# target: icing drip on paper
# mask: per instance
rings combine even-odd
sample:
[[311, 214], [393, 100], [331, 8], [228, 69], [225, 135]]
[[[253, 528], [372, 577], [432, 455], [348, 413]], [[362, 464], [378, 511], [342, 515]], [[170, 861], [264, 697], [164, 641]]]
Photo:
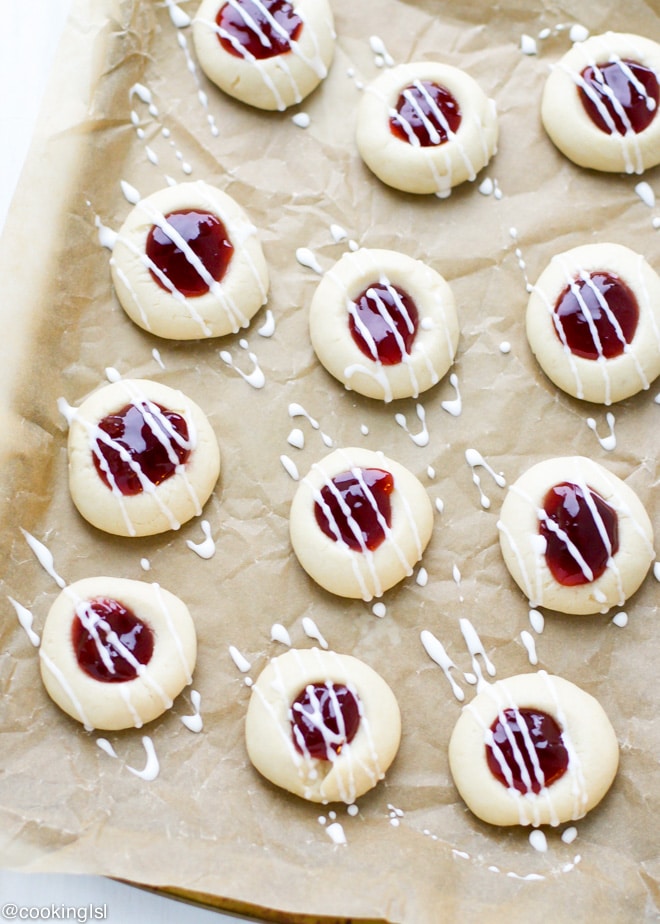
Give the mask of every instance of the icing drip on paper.
[[54, 559], [52, 554], [48, 548], [39, 540], [27, 531], [21, 528], [21, 532], [38, 561], [42, 567], [57, 584], [62, 589], [66, 587], [66, 583], [62, 577], [56, 572], [54, 565]]
[[249, 359], [253, 366], [252, 370], [248, 372], [243, 371], [235, 365], [234, 360], [230, 352], [225, 350], [220, 351], [219, 356], [225, 364], [236, 371], [247, 384], [258, 390], [264, 387], [266, 383], [265, 375], [260, 367], [256, 354], [248, 349], [248, 345], [245, 340], [241, 340], [238, 345], [246, 351]]
[[609, 435], [604, 437], [600, 437], [597, 431], [597, 424], [594, 418], [589, 417], [586, 421], [587, 425], [595, 434], [602, 448], [608, 451], [613, 451], [616, 447], [616, 437], [614, 433], [615, 416], [609, 411], [606, 416], [606, 421], [609, 428]]
[[302, 622], [303, 629], [307, 637], [318, 642], [322, 649], [328, 650], [328, 644], [315, 623], [310, 617], [303, 617]]
[[418, 418], [421, 424], [421, 430], [415, 434], [411, 433], [407, 426], [407, 421], [405, 415], [401, 413], [395, 414], [395, 421], [410, 437], [413, 443], [420, 447], [428, 446], [430, 438], [426, 423], [426, 415], [424, 407], [420, 404], [417, 404], [415, 410]]
[[497, 485], [502, 488], [506, 486], [506, 481], [503, 475], [494, 471], [479, 452], [472, 448], [468, 448], [465, 453], [465, 457], [466, 461], [472, 470], [472, 476], [473, 482], [479, 490], [481, 506], [485, 509], [489, 509], [491, 504], [490, 500], [485, 494], [481, 486], [481, 480], [475, 469], [482, 466], [491, 476]]
[[181, 716], [181, 723], [193, 733], [200, 733], [203, 728], [203, 721], [200, 710], [201, 704], [201, 696], [197, 690], [191, 690], [190, 697], [192, 706], [194, 711], [192, 715], [187, 715]]
[[141, 770], [128, 766], [127, 769], [136, 776], [143, 780], [150, 782], [156, 779], [160, 770], [159, 762], [152, 739], [148, 736], [142, 736], [142, 743], [146, 753], [147, 760], [144, 768]]
[[216, 549], [215, 543], [212, 536], [209, 521], [203, 520], [200, 525], [205, 538], [202, 542], [196, 543], [191, 540], [186, 540], [186, 544], [189, 549], [197, 554], [201, 558], [207, 560], [214, 556]]
[[33, 629], [33, 615], [31, 611], [22, 605], [9, 595], [8, 600], [12, 605], [16, 613], [17, 618], [21, 626], [25, 632], [31, 644], [37, 649], [40, 644], [40, 637]]

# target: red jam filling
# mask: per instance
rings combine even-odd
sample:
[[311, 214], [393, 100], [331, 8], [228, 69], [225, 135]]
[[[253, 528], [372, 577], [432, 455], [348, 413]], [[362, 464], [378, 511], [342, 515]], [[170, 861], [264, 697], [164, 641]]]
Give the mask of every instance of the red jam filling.
[[111, 445], [100, 434], [95, 441], [93, 456], [96, 469], [103, 482], [110, 488], [116, 487], [124, 496], [135, 496], [144, 490], [141, 476], [156, 486], [174, 475], [179, 465], [185, 464], [191, 453], [187, 423], [181, 415], [154, 404], [144, 402], [139, 404], [129, 404], [117, 412], [102, 419], [98, 424], [98, 429], [113, 441]]
[[451, 93], [445, 88], [429, 81], [418, 81], [402, 90], [396, 105], [396, 114], [390, 117], [390, 129], [393, 135], [403, 141], [424, 147], [442, 145], [458, 130], [462, 118], [458, 103]]
[[586, 359], [595, 360], [602, 356], [608, 359], [621, 355], [634, 337], [639, 321], [639, 308], [637, 300], [630, 288], [618, 276], [605, 272], [590, 273], [589, 281], [581, 277], [565, 288], [554, 308], [556, 329], [559, 335], [559, 326], [563, 331], [565, 341], [573, 354]]
[[[596, 66], [588, 66], [580, 76], [589, 88], [589, 92], [580, 86], [579, 93], [583, 106], [593, 123], [604, 133], [625, 135], [631, 130], [637, 133], [644, 131], [655, 117], [660, 96], [660, 90], [656, 73], [651, 69], [633, 61], [615, 61]], [[590, 96], [590, 92], [598, 101], [598, 106]], [[604, 116], [603, 109], [607, 112], [609, 118]]]
[[120, 602], [113, 599], [99, 598], [86, 604], [83, 615], [76, 615], [72, 623], [72, 643], [79, 667], [93, 679], [103, 682], [113, 683], [133, 680], [138, 674], [138, 665], [148, 665], [153, 653], [154, 637], [151, 628]]
[[418, 311], [412, 298], [404, 291], [392, 285], [378, 283], [369, 287], [356, 298], [349, 317], [349, 329], [356, 344], [362, 352], [371, 359], [380, 361], [384, 365], [396, 365], [402, 361], [404, 354], [410, 353], [417, 332], [419, 320]]
[[357, 732], [360, 721], [360, 713], [358, 699], [345, 685], [328, 682], [324, 684], [317, 683], [306, 686], [295, 699], [291, 708], [291, 720], [294, 745], [299, 752], [321, 760], [330, 760], [341, 752], [344, 745], [351, 742]]
[[[165, 216], [166, 229], [153, 224], [147, 237], [146, 256], [159, 273], [150, 268], [150, 274], [157, 284], [167, 291], [171, 291], [170, 286], [185, 297], [196, 297], [206, 294], [210, 287], [209, 276], [216, 282], [221, 281], [226, 272], [234, 250], [223, 223], [211, 213], [195, 209], [173, 211]], [[207, 275], [200, 274], [189, 251], [193, 253], [204, 268]], [[186, 248], [180, 246], [181, 241], [185, 242]]]
[[237, 0], [222, 6], [216, 18], [216, 23], [220, 31], [218, 37], [223, 48], [229, 53], [237, 57], [251, 57], [261, 60], [274, 57], [291, 51], [291, 44], [298, 40], [303, 24], [289, 0]]
[[618, 515], [595, 491], [587, 488], [588, 498], [582, 488], [574, 484], [565, 482], [556, 485], [549, 490], [542, 505], [546, 516], [540, 523], [540, 532], [546, 541], [546, 562], [555, 579], [564, 586], [574, 586], [588, 583], [600, 577], [606, 570], [610, 557], [618, 551]]
[[[568, 752], [563, 743], [561, 728], [553, 717], [542, 711], [529, 708], [506, 709], [495, 721], [491, 727], [493, 745], [486, 745], [487, 762], [492, 775], [506, 786], [511, 786], [524, 795], [530, 792], [537, 794], [557, 780], [566, 772], [569, 762]], [[510, 781], [502, 764], [511, 772]]]
[[374, 551], [385, 539], [386, 531], [391, 525], [391, 506], [390, 497], [394, 489], [394, 481], [392, 473], [378, 469], [360, 469], [358, 478], [351, 470], [332, 478], [332, 485], [325, 485], [321, 491], [322, 503], [315, 502], [315, 517], [320, 528], [329, 538], [342, 541], [354, 551], [361, 551], [365, 548]]

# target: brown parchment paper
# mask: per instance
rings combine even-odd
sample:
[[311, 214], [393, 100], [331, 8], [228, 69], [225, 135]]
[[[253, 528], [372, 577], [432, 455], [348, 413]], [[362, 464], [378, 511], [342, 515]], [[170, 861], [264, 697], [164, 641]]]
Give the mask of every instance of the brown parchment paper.
[[[523, 324], [527, 281], [534, 281], [554, 253], [585, 242], [614, 240], [636, 249], [660, 269], [660, 241], [651, 210], [634, 191], [639, 178], [598, 175], [571, 165], [552, 147], [539, 122], [539, 99], [547, 70], [570, 46], [567, 25], [638, 32], [660, 40], [660, 17], [650, 2], [473, 2], [332, 0], [338, 39], [333, 69], [322, 87], [296, 109], [280, 115], [253, 111], [221, 95], [197, 69], [189, 29], [176, 29], [166, 5], [142, 0], [103, 4], [79, 0], [69, 25], [35, 143], [2, 240], [0, 274], [3, 281], [0, 644], [2, 771], [0, 775], [0, 862], [15, 869], [105, 874], [283, 921], [364, 920], [417, 924], [456, 920], [526, 921], [538, 913], [556, 920], [656, 920], [659, 914], [660, 816], [656, 606], [659, 586], [652, 573], [626, 608], [629, 623], [620, 629], [609, 615], [573, 618], [547, 612], [542, 634], [530, 628], [528, 606], [508, 576], [499, 552], [496, 523], [504, 493], [483, 467], [476, 470], [491, 506], [484, 507], [464, 453], [471, 447], [510, 482], [540, 458], [571, 453], [590, 455], [624, 478], [640, 495], [658, 529], [658, 386], [612, 408], [616, 448], [607, 451], [597, 438], [609, 435], [606, 409], [570, 400], [545, 379], [527, 348]], [[471, 623], [499, 677], [540, 668], [563, 675], [598, 697], [614, 723], [621, 746], [621, 771], [604, 802], [578, 825], [572, 844], [550, 829], [546, 853], [531, 848], [527, 830], [492, 829], [473, 818], [458, 798], [449, 775], [446, 744], [461, 707], [442, 672], [421, 647], [420, 631], [432, 630], [455, 662], [467, 702], [475, 694], [461, 672], [486, 671], [483, 657], [472, 663], [459, 620]], [[189, 689], [163, 718], [138, 731], [107, 735], [119, 757], [114, 761], [52, 704], [40, 686], [37, 652], [20, 626], [10, 597], [32, 612], [37, 633], [59, 588], [29, 549], [23, 530], [42, 541], [66, 582], [102, 573], [158, 582], [187, 601], [198, 627], [199, 657], [193, 686], [201, 695], [204, 730], [195, 736], [179, 720], [192, 712]], [[146, 196], [169, 179], [206, 179], [236, 197], [259, 228], [271, 270], [272, 337], [264, 336], [265, 309], [240, 336], [190, 344], [161, 341], [135, 328], [116, 303], [96, 222], [116, 230], [130, 209], [121, 181]], [[109, 366], [126, 376], [150, 377], [182, 389], [206, 409], [220, 442], [224, 471], [205, 513], [217, 546], [213, 558], [204, 561], [185, 545], [203, 540], [199, 521], [155, 539], [121, 540], [96, 532], [74, 513], [66, 485], [66, 426], [56, 407], [59, 396], [74, 404], [105, 382]], [[385, 782], [360, 800], [355, 818], [342, 806], [317, 807], [277, 790], [254, 773], [246, 758], [242, 727], [251, 679], [284, 647], [269, 637], [275, 621], [288, 628], [294, 646], [318, 644], [304, 631], [303, 617], [312, 619], [331, 648], [361, 657], [386, 677], [401, 703], [404, 730], [401, 750]], [[296, 260], [296, 248], [309, 247], [325, 272], [348, 246], [330, 234], [335, 223], [360, 245], [399, 249], [434, 265], [455, 289], [462, 334], [455, 366], [462, 412], [453, 416], [442, 405], [457, 398], [448, 376], [421, 399], [381, 404], [353, 395], [328, 376], [316, 361], [307, 336], [307, 308], [319, 276]], [[324, 436], [338, 444], [382, 449], [415, 472], [442, 506], [424, 562], [428, 583], [411, 578], [384, 596], [385, 614], [322, 592], [302, 572], [289, 547], [287, 517], [296, 483], [280, 461], [286, 454], [302, 474], [328, 450]], [[448, 200], [407, 196], [385, 188], [361, 164], [353, 140], [360, 85], [380, 72], [369, 38], [379, 36], [395, 62], [437, 58], [466, 69], [498, 103], [501, 133], [498, 155], [474, 183], [458, 188]], [[142, 735], [152, 737], [161, 773], [149, 784], [126, 771], [145, 762]], [[521, 54], [520, 39], [547, 29], [535, 56]], [[334, 810], [347, 844], [336, 845], [326, 831]], [[266, 382], [259, 390], [243, 378], [257, 362]], [[290, 404], [299, 403], [320, 425], [290, 416]], [[229, 654], [231, 644], [251, 663], [244, 675]], [[286, 441], [294, 425], [306, 436], [301, 450]], [[533, 636], [539, 664], [533, 665], [521, 632]], [[151, 93], [151, 107], [130, 90], [137, 82]], [[310, 114], [306, 130], [290, 121], [295, 110]], [[488, 177], [495, 187], [489, 196], [477, 188]]]

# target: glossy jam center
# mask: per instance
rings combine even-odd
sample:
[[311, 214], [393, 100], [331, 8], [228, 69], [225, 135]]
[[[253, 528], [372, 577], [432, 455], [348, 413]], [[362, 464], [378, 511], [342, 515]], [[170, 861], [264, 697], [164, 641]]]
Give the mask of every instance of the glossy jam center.
[[543, 507], [545, 515], [540, 524], [540, 532], [547, 544], [545, 555], [547, 564], [555, 579], [564, 586], [573, 586], [589, 583], [602, 575], [606, 569], [610, 558], [618, 549], [618, 514], [594, 491], [586, 487], [586, 492], [579, 486], [565, 481], [552, 487], [545, 497]]
[[371, 359], [379, 361], [385, 365], [394, 365], [400, 363], [404, 355], [409, 354], [417, 332], [419, 320], [418, 312], [414, 301], [406, 292], [389, 284], [376, 283], [361, 293], [351, 306], [349, 318], [349, 328], [354, 341], [362, 352]]
[[583, 86], [579, 88], [580, 98], [587, 113], [596, 126], [605, 133], [624, 135], [631, 131], [638, 133], [646, 129], [655, 116], [660, 96], [657, 76], [653, 70], [633, 61], [614, 61], [596, 67], [588, 66], [580, 76], [589, 88], [588, 93]]
[[323, 684], [311, 684], [304, 688], [294, 701], [291, 708], [291, 719], [293, 739], [295, 746], [299, 752], [321, 760], [330, 760], [339, 753], [344, 745], [351, 742], [357, 732], [360, 721], [360, 714], [358, 701], [354, 694], [344, 685], [327, 682]]
[[329, 538], [343, 542], [355, 551], [361, 551], [365, 548], [373, 551], [385, 540], [386, 528], [391, 527], [391, 506], [390, 497], [395, 486], [392, 473], [378, 469], [360, 469], [356, 474], [352, 471], [343, 473], [332, 479], [331, 485], [325, 485], [321, 491], [322, 504], [317, 501], [315, 505], [315, 515], [318, 525]]
[[426, 81], [417, 81], [401, 92], [396, 105], [396, 113], [390, 116], [390, 130], [397, 138], [417, 146], [427, 147], [443, 144], [457, 131], [461, 121], [461, 114], [457, 101], [448, 90], [434, 83]]
[[218, 36], [220, 43], [227, 52], [238, 57], [251, 57], [261, 60], [277, 56], [291, 51], [291, 43], [297, 41], [304, 24], [288, 0], [236, 0], [222, 6], [216, 18], [216, 23], [220, 30]]
[[83, 608], [79, 608], [72, 624], [72, 643], [79, 667], [91, 677], [97, 680], [110, 683], [130, 681], [138, 675], [138, 667], [149, 663], [154, 649], [154, 635], [149, 626], [138, 618], [132, 611], [116, 600], [101, 598], [89, 602]]
[[129, 404], [115, 414], [107, 416], [99, 422], [93, 457], [97, 472], [107, 486], [118, 489], [124, 496], [131, 496], [141, 493], [144, 489], [143, 478], [155, 485], [159, 485], [175, 473], [179, 465], [185, 464], [191, 453], [191, 449], [186, 421], [181, 415], [154, 404], [146, 403]]
[[159, 286], [167, 291], [175, 290], [186, 297], [196, 297], [206, 294], [210, 290], [211, 280], [219, 283], [225, 275], [234, 249], [223, 224], [213, 213], [190, 209], [171, 212], [165, 216], [166, 227], [152, 226], [147, 238], [146, 255], [151, 264], [149, 273]]
[[630, 288], [618, 276], [605, 272], [593, 272], [587, 280], [579, 278], [564, 290], [554, 309], [557, 335], [563, 330], [563, 338], [573, 354], [594, 361], [601, 356], [609, 359], [622, 354], [625, 348], [633, 339], [639, 322], [639, 308], [637, 300]]
[[543, 711], [528, 708], [503, 710], [491, 727], [493, 743], [486, 746], [487, 761], [490, 771], [500, 782], [525, 794], [530, 792], [538, 794], [544, 786], [548, 787], [566, 772], [569, 761], [568, 752], [562, 741], [562, 730], [554, 718]]

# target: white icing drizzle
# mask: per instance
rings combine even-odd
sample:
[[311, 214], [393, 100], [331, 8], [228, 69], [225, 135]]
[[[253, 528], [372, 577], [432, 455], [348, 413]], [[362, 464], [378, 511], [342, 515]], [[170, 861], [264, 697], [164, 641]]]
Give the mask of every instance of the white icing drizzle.
[[541, 829], [534, 829], [529, 836], [529, 844], [537, 851], [543, 853], [547, 852], [548, 846], [546, 835]]
[[287, 473], [294, 481], [298, 481], [300, 477], [298, 468], [291, 458], [285, 454], [281, 454], [280, 457], [280, 462]]
[[33, 629], [33, 613], [9, 595], [8, 600], [12, 605], [16, 613], [19, 623], [25, 632], [31, 644], [37, 649], [40, 644], [40, 637]]
[[273, 313], [270, 309], [266, 309], [264, 323], [257, 329], [257, 333], [264, 338], [269, 338], [273, 336], [276, 327]]
[[382, 38], [376, 35], [372, 35], [369, 39], [370, 48], [374, 55], [374, 62], [377, 67], [381, 67], [385, 66], [390, 67], [394, 66], [395, 62], [393, 58], [389, 53]]
[[573, 826], [570, 826], [563, 831], [561, 835], [561, 840], [566, 844], [570, 844], [574, 842], [578, 835], [577, 827]]
[[505, 355], [511, 353], [511, 343], [505, 340], [500, 343], [499, 348], [501, 353]]
[[113, 250], [117, 239], [117, 232], [103, 224], [99, 216], [95, 216], [95, 226], [98, 231], [98, 239], [101, 246], [111, 251]]
[[151, 564], [149, 560], [145, 557], [140, 560], [140, 565], [142, 569], [146, 572], [150, 571], [151, 569]]
[[87, 717], [82, 704], [73, 691], [65, 675], [45, 653], [42, 646], [39, 651], [42, 664], [45, 665], [58, 682], [71, 703], [73, 708], [87, 732], [92, 732], [94, 727]]
[[[550, 825], [557, 827], [559, 820], [553, 804], [551, 788], [546, 787], [538, 756], [524, 721], [517, 715], [519, 727], [523, 736], [525, 755], [513, 734], [504, 716], [505, 711], [511, 709], [517, 714], [521, 704], [515, 702], [509, 692], [506, 679], [493, 684], [484, 682], [481, 690], [489, 695], [497, 707], [499, 719], [507, 735], [507, 744], [511, 748], [518, 771], [524, 784], [530, 790], [533, 783], [527, 767], [529, 761], [534, 780], [541, 788], [538, 794], [519, 792], [513, 785], [513, 774], [500, 747], [495, 740], [492, 730], [482, 719], [471, 703], [466, 706], [483, 731], [485, 744], [491, 749], [506, 782], [509, 795], [517, 804], [520, 824], [538, 827], [540, 823], [540, 809], [542, 805], [547, 805]], [[555, 717], [562, 730], [562, 741], [568, 753], [568, 766], [566, 772], [570, 781], [573, 801], [572, 817], [578, 818], [584, 815], [588, 801], [588, 795], [581, 763], [569, 732], [569, 724], [565, 718], [553, 680], [545, 671], [539, 671], [538, 676], [543, 678], [552, 697]]]
[[526, 263], [523, 257], [522, 251], [518, 244], [518, 230], [514, 227], [509, 228], [509, 234], [512, 240], [516, 243], [515, 254], [519, 268], [523, 275], [526, 291], [531, 293], [533, 287], [529, 280], [526, 269]]
[[305, 438], [302, 430], [298, 428], [293, 428], [290, 432], [287, 438], [287, 442], [294, 448], [303, 449], [305, 444]]
[[304, 129], [308, 128], [311, 123], [311, 119], [308, 113], [304, 112], [298, 112], [292, 116], [291, 120], [293, 124], [300, 128]]
[[141, 770], [128, 766], [127, 769], [136, 776], [143, 780], [150, 782], [156, 779], [160, 770], [159, 762], [152, 739], [148, 736], [143, 736], [141, 740], [146, 753], [146, 762], [145, 767]]
[[[181, 525], [163, 500], [160, 492], [143, 471], [140, 465], [121, 444], [114, 440], [95, 423], [91, 423], [79, 415], [78, 411], [59, 398], [58, 408], [70, 424], [75, 419], [87, 433], [89, 447], [106, 478], [111, 491], [121, 511], [128, 532], [132, 537], [136, 533], [130, 518], [125, 498], [118, 486], [100, 447], [104, 445], [114, 450], [138, 478], [143, 493], [151, 495], [162, 513], [166, 516], [171, 530], [177, 530]], [[127, 402], [139, 409], [145, 424], [166, 450], [171, 461], [175, 466], [175, 474], [181, 477], [194, 506], [195, 515], [200, 515], [202, 511], [201, 503], [188, 477], [185, 464], [180, 463], [176, 454], [175, 446], [193, 452], [197, 445], [197, 436], [192, 413], [182, 413], [188, 428], [187, 440], [176, 431], [157, 405], [148, 398], [137, 381], [123, 381]], [[185, 406], [187, 399], [179, 392], [180, 405]]]
[[298, 247], [295, 253], [296, 259], [300, 265], [311, 270], [320, 275], [324, 272], [314, 253], [308, 247]]
[[200, 525], [205, 538], [202, 542], [196, 543], [191, 540], [186, 540], [186, 544], [189, 549], [197, 554], [201, 558], [207, 560], [214, 556], [216, 549], [215, 543], [211, 533], [210, 523], [206, 520], [203, 520]]
[[177, 28], [187, 28], [191, 23], [191, 17], [179, 7], [174, 0], [164, 0], [165, 5], [168, 9], [172, 24]]
[[[154, 119], [159, 118], [160, 114], [158, 109], [153, 100], [153, 96], [148, 87], [140, 83], [135, 83], [129, 90], [129, 104], [132, 104], [133, 98], [136, 97], [147, 106], [149, 115]], [[135, 109], [131, 109], [130, 118], [139, 140], [145, 141], [145, 130], [141, 127], [140, 118]], [[175, 149], [175, 155], [184, 174], [188, 175], [192, 172], [192, 168], [188, 162], [184, 161], [182, 152]], [[150, 163], [158, 165], [158, 157], [149, 146], [145, 144], [145, 153]], [[170, 139], [172, 132], [166, 127], [162, 127], [161, 132], [164, 137]], [[168, 185], [177, 185], [170, 177], [166, 177]], [[174, 147], [174, 142], [170, 140], [170, 144]]]
[[343, 846], [347, 844], [345, 832], [342, 825], [338, 821], [334, 821], [324, 829], [335, 845]]
[[531, 627], [537, 634], [541, 634], [544, 630], [545, 620], [543, 614], [536, 609], [530, 609], [529, 614], [529, 619]]
[[628, 623], [628, 615], [625, 611], [621, 611], [616, 613], [612, 619], [613, 624], [620, 628], [625, 628]]
[[109, 756], [116, 759], [119, 758], [114, 748], [110, 742], [106, 738], [98, 737], [96, 741], [97, 746]]
[[309, 638], [318, 642], [322, 649], [327, 650], [329, 646], [315, 622], [309, 617], [303, 617], [302, 622], [303, 631]]
[[384, 618], [387, 612], [385, 604], [379, 601], [372, 606], [371, 610], [372, 614], [378, 618]]
[[418, 586], [425, 587], [428, 583], [428, 573], [425, 567], [420, 567], [416, 578], [416, 582]]
[[270, 637], [272, 641], [278, 642], [289, 647], [291, 646], [291, 639], [288, 631], [281, 623], [274, 623], [271, 628]]
[[165, 365], [162, 359], [160, 352], [156, 347], [152, 351], [152, 356], [155, 361], [160, 367], [161, 369], [165, 370]]
[[251, 664], [245, 657], [234, 645], [230, 645], [228, 649], [230, 655], [235, 665], [241, 673], [246, 673], [250, 670]]
[[[323, 470], [322, 463], [314, 463], [311, 471], [321, 473], [325, 485], [331, 493], [359, 546], [359, 551], [353, 551], [343, 539], [339, 525], [321, 493], [309, 480], [309, 476], [302, 480], [309, 485], [314, 501], [322, 510], [337, 545], [342, 548], [351, 561], [353, 572], [359, 587], [362, 599], [368, 602], [373, 596], [380, 597], [383, 592], [381, 581], [374, 563], [374, 552], [367, 547], [361, 528], [352, 515], [349, 507], [333, 482], [333, 477]], [[364, 480], [362, 469], [354, 465], [349, 454], [344, 452], [346, 468], [357, 481], [366, 502], [371, 506], [380, 528], [402, 566], [407, 577], [413, 573], [413, 565], [421, 559], [423, 550], [415, 517], [404, 495], [400, 494], [404, 516], [414, 540], [414, 550], [416, 557], [411, 561], [397, 541], [393, 532], [380, 511], [376, 499]], [[365, 564], [371, 579], [372, 591], [368, 589], [360, 564], [362, 560]], [[396, 481], [393, 488], [396, 492]]]
[[656, 561], [653, 565], [653, 574], [656, 580], [660, 582], [660, 562]]
[[[219, 356], [226, 365], [234, 369], [243, 379], [249, 385], [258, 390], [264, 387], [266, 382], [265, 376], [259, 365], [256, 354], [248, 350], [248, 359], [253, 363], [253, 368], [251, 372], [245, 372], [236, 366], [230, 352], [223, 350], [219, 352]], [[240, 345], [245, 348], [243, 340]]]
[[650, 208], [654, 208], [656, 201], [655, 192], [647, 181], [641, 181], [635, 185], [635, 192], [643, 203]]
[[[313, 430], [320, 430], [320, 423], [308, 413], [303, 406], [297, 403], [289, 403], [288, 412], [290, 418], [294, 419], [298, 417], [304, 417], [309, 423]], [[322, 431], [320, 434], [322, 441], [326, 446], [330, 447], [334, 445], [334, 440]]]
[[194, 711], [192, 715], [187, 715], [181, 716], [181, 722], [187, 729], [194, 733], [200, 733], [203, 728], [203, 721], [200, 710], [201, 706], [201, 694], [196, 690], [191, 690], [190, 697], [192, 706]]
[[459, 388], [458, 378], [455, 373], [451, 373], [449, 379], [450, 384], [455, 391], [456, 397], [452, 400], [446, 400], [441, 402], [441, 407], [452, 416], [459, 417], [462, 411], [462, 400]]
[[421, 430], [415, 434], [411, 433], [407, 425], [407, 421], [405, 415], [401, 413], [395, 414], [395, 421], [410, 437], [413, 443], [420, 447], [427, 446], [430, 440], [430, 436], [426, 424], [426, 415], [424, 407], [420, 404], [417, 404], [415, 410], [418, 418], [421, 424]]
[[[558, 65], [584, 93], [593, 105], [606, 126], [612, 138], [620, 142], [626, 173], [644, 173], [643, 157], [639, 138], [622, 103], [605, 81], [601, 69], [603, 62], [597, 63], [596, 59], [588, 54], [587, 49], [583, 49], [583, 66], [576, 70], [570, 69], [563, 60]], [[622, 75], [646, 101], [647, 108], [651, 111], [655, 109], [656, 102], [647, 92], [645, 87], [635, 76], [628, 63], [620, 58], [610, 47], [608, 33], [600, 37], [600, 45], [608, 56], [606, 63], [618, 66]], [[598, 90], [585, 80], [582, 74], [587, 66], [593, 68], [593, 76], [598, 85]], [[623, 135], [618, 130], [604, 98], [608, 101], [624, 129]], [[645, 63], [645, 57], [640, 51], [634, 55], [640, 63]]]
[[39, 540], [21, 527], [21, 532], [40, 565], [57, 584], [61, 588], [66, 587], [66, 581], [59, 575], [55, 569], [53, 556], [49, 549]]
[[122, 193], [130, 205], [135, 205], [141, 200], [141, 196], [138, 190], [133, 186], [124, 180], [120, 180], [120, 186]]
[[472, 659], [472, 666], [477, 678], [477, 690], [480, 691], [484, 684], [487, 684], [483, 676], [478, 658], [482, 659], [487, 672], [491, 676], [495, 676], [496, 670], [486, 653], [480, 638], [471, 622], [467, 618], [463, 617], [459, 621], [459, 626], [467, 647]]
[[[273, 16], [260, 0], [254, 0], [254, 4], [262, 18], [283, 43], [289, 46], [288, 52], [277, 56], [278, 67], [285, 75], [293, 91], [294, 103], [301, 103], [303, 96], [296, 83], [287, 60], [288, 53], [296, 56], [321, 79], [327, 77], [327, 68], [322, 59], [319, 50], [318, 40], [299, 8], [295, 9], [297, 14], [303, 22], [303, 29], [311, 36], [314, 49], [311, 57], [304, 52], [299, 42], [291, 39], [286, 29], [277, 22]], [[220, 38], [229, 41], [237, 54], [252, 64], [271, 93], [277, 109], [282, 111], [288, 107], [274, 82], [269, 75], [268, 70], [263, 61], [256, 57], [232, 34], [213, 21], [198, 19], [208, 28], [215, 32]], [[251, 41], [256, 37], [265, 48], [271, 48], [271, 42], [258, 23], [250, 14], [249, 10], [234, 0], [228, 0], [229, 4], [242, 19], [245, 30], [249, 33]]]
[[[187, 39], [184, 33], [179, 31], [177, 35], [177, 41], [179, 46], [184, 54], [187, 70], [192, 75], [195, 85], [197, 98], [205, 111], [206, 117], [211, 133], [214, 137], [218, 137], [219, 131], [214, 117], [209, 108], [209, 103], [207, 94], [203, 89], [199, 79], [197, 66], [193, 57], [190, 51]], [[187, 22], [176, 23], [173, 13], [174, 6], [170, 4], [170, 14], [174, 25], [179, 28], [190, 23], [190, 18], [180, 10], [177, 11], [181, 16], [186, 18]]]
[[113, 383], [119, 381], [122, 377], [118, 370], [113, 367], [106, 367], [105, 372], [106, 377], [109, 383]]
[[522, 630], [520, 635], [521, 641], [527, 653], [530, 665], [538, 665], [538, 659], [535, 640], [531, 633], [526, 630]]
[[489, 509], [491, 504], [490, 500], [485, 494], [481, 486], [481, 480], [475, 469], [482, 466], [491, 476], [497, 485], [502, 488], [506, 486], [506, 481], [503, 475], [494, 471], [479, 452], [472, 448], [468, 448], [465, 453], [465, 457], [466, 461], [472, 470], [472, 476], [473, 482], [479, 490], [481, 506], [485, 509]]
[[465, 699], [465, 693], [455, 680], [451, 672], [453, 670], [458, 670], [455, 664], [449, 656], [441, 642], [437, 639], [435, 635], [428, 630], [423, 630], [420, 634], [420, 640], [427, 654], [442, 670], [451, 687], [453, 693], [457, 700], [461, 702]]
[[606, 416], [606, 421], [609, 428], [609, 435], [604, 437], [600, 437], [597, 431], [597, 424], [594, 418], [589, 417], [586, 421], [587, 425], [595, 434], [602, 448], [608, 451], [613, 451], [616, 447], [616, 437], [614, 433], [615, 416], [609, 411]]

